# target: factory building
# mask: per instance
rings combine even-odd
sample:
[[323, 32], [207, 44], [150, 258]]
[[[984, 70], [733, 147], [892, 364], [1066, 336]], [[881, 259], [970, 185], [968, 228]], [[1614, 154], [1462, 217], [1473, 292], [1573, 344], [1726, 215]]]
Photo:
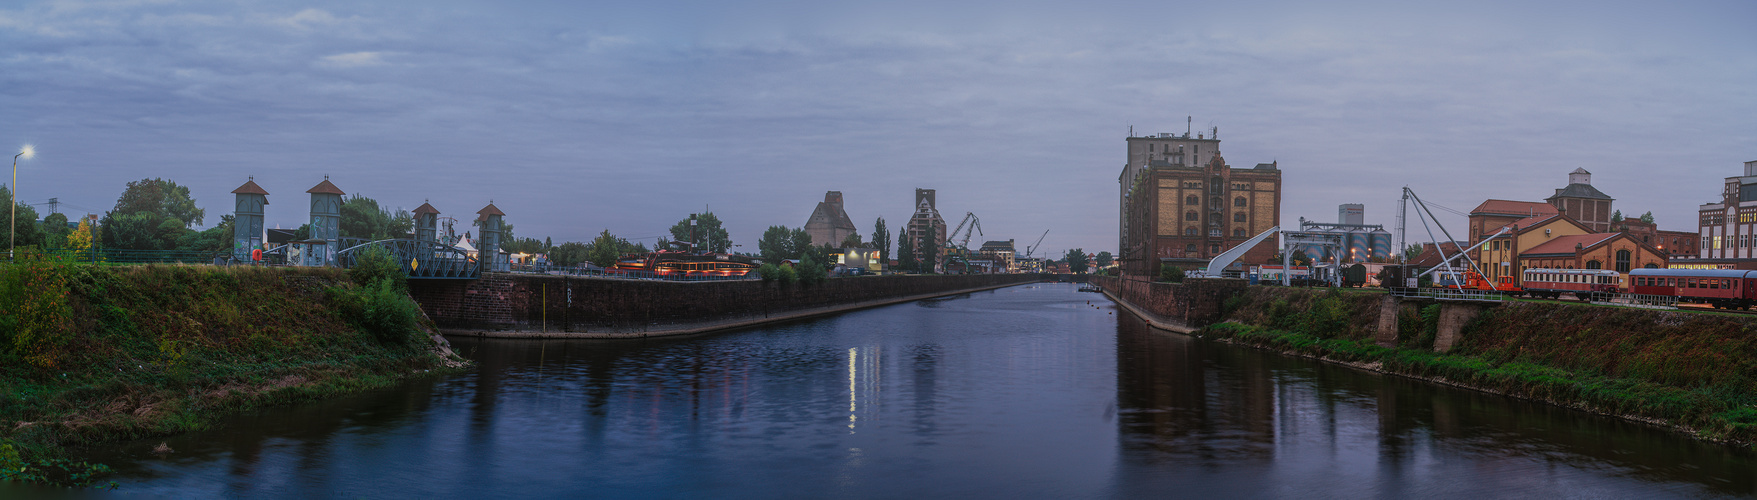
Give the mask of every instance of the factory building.
[[813, 246], [825, 246], [840, 247], [846, 237], [857, 232], [857, 228], [844, 210], [843, 197], [841, 191], [828, 191], [823, 201], [818, 204], [804, 226], [804, 230], [811, 237]]
[[1706, 259], [1748, 259], [1757, 258], [1757, 254], [1754, 250], [1753, 234], [1757, 232], [1757, 160], [1744, 162], [1744, 175], [1725, 178], [1721, 198], [1718, 202], [1700, 205], [1699, 210], [1699, 257]]
[[[1124, 273], [1134, 275], [1157, 275], [1162, 264], [1191, 268], [1207, 265], [1209, 260], [1260, 233], [1279, 225], [1281, 174], [1277, 163], [1261, 163], [1250, 169], [1236, 169], [1227, 164], [1219, 151], [1217, 137], [1186, 132], [1180, 136], [1166, 133], [1151, 136], [1126, 138], [1128, 160], [1119, 176], [1119, 257]], [[1276, 241], [1268, 238], [1240, 259], [1243, 263], [1266, 263], [1276, 252]]]

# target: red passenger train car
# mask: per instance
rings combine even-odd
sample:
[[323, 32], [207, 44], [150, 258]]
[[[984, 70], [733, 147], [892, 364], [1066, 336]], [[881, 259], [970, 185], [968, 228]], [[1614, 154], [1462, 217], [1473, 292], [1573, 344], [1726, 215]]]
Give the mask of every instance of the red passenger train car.
[[1616, 271], [1600, 269], [1526, 269], [1522, 275], [1522, 285], [1526, 293], [1534, 297], [1558, 298], [1562, 294], [1572, 294], [1580, 300], [1588, 300], [1621, 292], [1619, 285], [1620, 275]]
[[1708, 304], [1717, 308], [1732, 309], [1748, 309], [1757, 303], [1757, 271], [1708, 269], [1635, 269], [1630, 273], [1631, 293], [1651, 295], [1676, 296], [1679, 302]]

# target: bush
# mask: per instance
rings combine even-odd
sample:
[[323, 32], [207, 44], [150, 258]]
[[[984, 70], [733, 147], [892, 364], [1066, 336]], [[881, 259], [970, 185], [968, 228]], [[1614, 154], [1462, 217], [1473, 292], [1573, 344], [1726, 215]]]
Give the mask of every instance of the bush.
[[398, 289], [395, 280], [379, 279], [369, 285], [350, 288], [330, 287], [330, 298], [347, 321], [365, 331], [381, 342], [394, 345], [407, 343], [416, 338], [418, 331], [419, 306], [403, 291]]
[[789, 266], [774, 264], [765, 264], [758, 270], [764, 282], [778, 282], [783, 285], [790, 284], [796, 280], [797, 276], [793, 268]]
[[1185, 279], [1186, 275], [1183, 269], [1167, 264], [1162, 264], [1160, 272], [1160, 281], [1180, 283]]
[[813, 284], [822, 283], [826, 278], [826, 270], [812, 255], [808, 253], [794, 267], [793, 271], [800, 282], [806, 284]]
[[404, 269], [404, 264], [397, 262], [389, 251], [381, 247], [375, 245], [356, 251], [355, 264], [349, 271], [350, 278], [357, 285], [364, 287], [372, 285], [376, 281], [386, 281], [391, 282], [393, 287], [400, 291], [407, 291], [407, 273]]
[[34, 252], [20, 252], [17, 262], [0, 267], [0, 304], [6, 304], [0, 311], [0, 362], [10, 363], [20, 359], [41, 369], [54, 368], [67, 353], [65, 348], [73, 334], [73, 312], [69, 300], [69, 282], [70, 266], [68, 262], [52, 260]]

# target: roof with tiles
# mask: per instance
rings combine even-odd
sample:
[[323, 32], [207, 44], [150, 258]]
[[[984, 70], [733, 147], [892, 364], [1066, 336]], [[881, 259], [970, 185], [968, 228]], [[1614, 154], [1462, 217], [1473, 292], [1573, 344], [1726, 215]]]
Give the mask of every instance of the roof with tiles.
[[1499, 215], [1532, 217], [1531, 216], [1559, 213], [1555, 207], [1545, 202], [1535, 202], [1489, 199], [1472, 210], [1469, 215]]
[[1617, 237], [1622, 236], [1622, 233], [1596, 233], [1591, 234], [1560, 236], [1520, 254], [1521, 257], [1541, 255], [1570, 255], [1575, 253], [1577, 246], [1581, 249], [1590, 249]]

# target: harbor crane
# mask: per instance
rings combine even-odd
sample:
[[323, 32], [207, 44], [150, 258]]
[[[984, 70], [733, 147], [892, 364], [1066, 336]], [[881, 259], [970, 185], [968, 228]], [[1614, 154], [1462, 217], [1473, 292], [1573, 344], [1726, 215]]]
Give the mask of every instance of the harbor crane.
[[1046, 230], [1035, 243], [1027, 247], [1024, 257], [1028, 259], [1032, 256], [1035, 249], [1040, 245], [1042, 241], [1049, 231], [1047, 228]]
[[[972, 234], [983, 234], [980, 225], [980, 219], [972, 212], [967, 212], [966, 216], [953, 231], [949, 232], [944, 247], [950, 253], [954, 252], [968, 265], [968, 243]], [[955, 247], [952, 243], [952, 239], [957, 237], [961, 231], [963, 236]]]

